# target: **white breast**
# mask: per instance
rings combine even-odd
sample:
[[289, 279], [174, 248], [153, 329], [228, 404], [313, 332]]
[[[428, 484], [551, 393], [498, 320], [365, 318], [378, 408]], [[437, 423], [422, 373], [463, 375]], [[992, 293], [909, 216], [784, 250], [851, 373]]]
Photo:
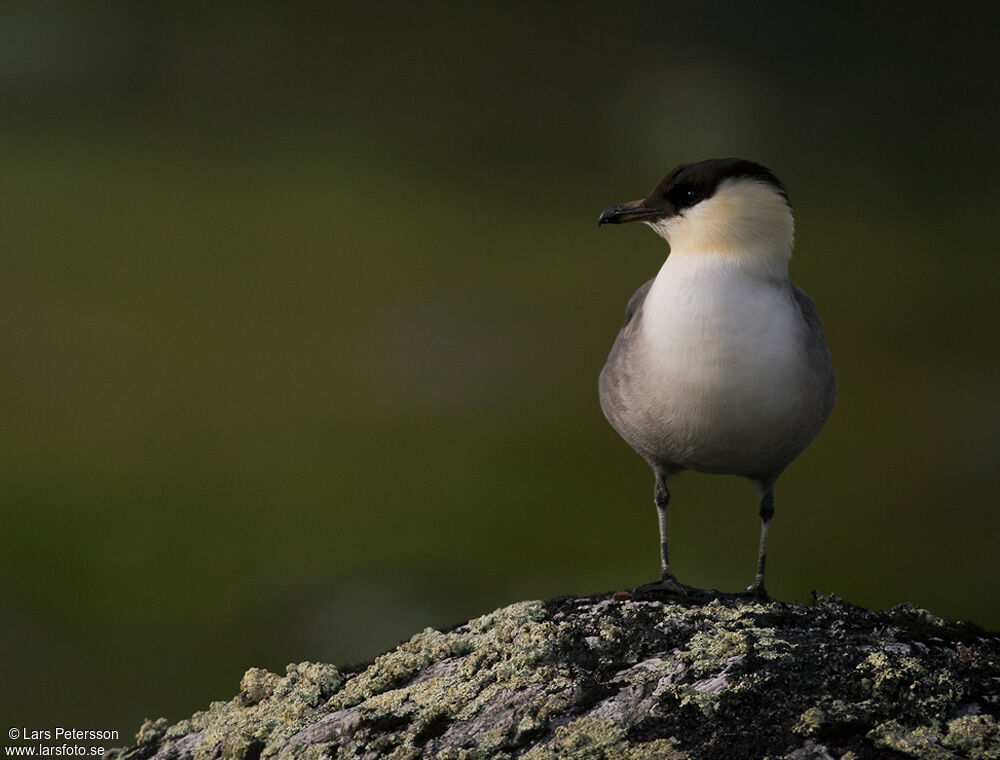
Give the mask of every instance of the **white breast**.
[[695, 470], [743, 474], [767, 471], [771, 461], [782, 460], [791, 441], [797, 446], [802, 420], [810, 418], [804, 407], [810, 403], [808, 364], [802, 338], [802, 319], [788, 282], [749, 274], [744, 269], [700, 257], [670, 255], [654, 282], [643, 306], [641, 329], [647, 407], [669, 433], [670, 442], [680, 463]]

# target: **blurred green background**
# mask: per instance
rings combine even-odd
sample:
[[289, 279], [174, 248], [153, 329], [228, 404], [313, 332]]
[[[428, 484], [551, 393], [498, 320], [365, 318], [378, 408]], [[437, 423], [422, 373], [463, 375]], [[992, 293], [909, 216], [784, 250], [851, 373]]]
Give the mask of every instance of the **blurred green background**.
[[[997, 578], [1000, 418], [998, 358], [997, 5], [966, 5], [941, 13], [914, 4], [828, 5], [725, 3], [474, 6], [24, 2], [0, 5], [0, 258], [0, 715], [15, 727], [77, 726], [133, 732], [144, 717], [179, 718], [234, 693], [244, 669], [310, 659], [346, 663], [370, 657], [427, 625], [444, 626], [516, 600], [630, 587], [655, 577], [658, 547], [650, 471], [602, 419], [595, 383], [632, 291], [659, 269], [667, 247], [645, 228], [596, 228], [605, 205], [642, 196], [677, 162], [738, 154], [767, 164], [788, 184], [798, 217], [793, 279], [816, 299], [838, 368], [840, 395], [827, 429], [779, 481], [768, 584], [778, 598], [806, 601], [813, 589], [879, 608], [910, 600], [941, 615], [1000, 629]], [[672, 555], [682, 581], [734, 590], [751, 581], [758, 531], [754, 491], [744, 480], [687, 474], [675, 485]]]

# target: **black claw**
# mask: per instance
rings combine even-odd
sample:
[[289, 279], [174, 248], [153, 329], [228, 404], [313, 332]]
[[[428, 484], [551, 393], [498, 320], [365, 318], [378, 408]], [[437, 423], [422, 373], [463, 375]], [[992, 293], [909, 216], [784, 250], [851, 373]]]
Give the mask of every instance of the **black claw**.
[[762, 584], [759, 585], [755, 583], [747, 588], [746, 595], [749, 599], [762, 603], [768, 603], [773, 601]]

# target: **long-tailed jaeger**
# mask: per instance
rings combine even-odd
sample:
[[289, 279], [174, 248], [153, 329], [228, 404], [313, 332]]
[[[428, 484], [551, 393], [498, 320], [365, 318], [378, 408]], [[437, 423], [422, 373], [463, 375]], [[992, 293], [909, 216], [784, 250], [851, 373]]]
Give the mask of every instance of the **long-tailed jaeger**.
[[790, 282], [787, 270], [793, 247], [794, 222], [786, 188], [768, 168], [747, 160], [729, 157], [676, 166], [645, 199], [611, 206], [600, 214], [599, 225], [642, 221], [668, 242], [671, 251], [656, 276], [641, 286], [627, 304], [624, 322], [598, 380], [601, 406], [611, 425], [655, 471], [654, 497], [659, 519], [661, 566], [660, 580], [640, 588], [686, 595], [693, 590], [677, 581], [669, 565], [667, 530], [670, 479], [683, 470], [743, 476], [759, 486], [762, 525], [755, 579], [747, 590], [754, 598], [767, 599], [764, 578], [769, 523], [774, 513], [774, 486], [778, 477], [815, 437], [832, 411], [836, 390], [834, 369], [815, 306], [807, 294]]

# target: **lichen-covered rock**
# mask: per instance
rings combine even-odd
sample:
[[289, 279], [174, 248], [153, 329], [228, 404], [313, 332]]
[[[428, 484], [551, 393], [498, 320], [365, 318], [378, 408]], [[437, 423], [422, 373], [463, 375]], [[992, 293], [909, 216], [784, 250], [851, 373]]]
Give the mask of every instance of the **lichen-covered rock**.
[[444, 632], [428, 628], [367, 666], [347, 672], [321, 664], [290, 665], [283, 677], [256, 668], [246, 672], [238, 696], [170, 727], [164, 719], [142, 725], [134, 748], [113, 751], [116, 760], [312, 759], [559, 760], [696, 760], [768, 758], [790, 760], [893, 758], [1000, 760], [1000, 636], [967, 624], [948, 623], [908, 604], [878, 613], [819, 596], [814, 605], [742, 603], [732, 599], [685, 605], [620, 594], [514, 604]]

